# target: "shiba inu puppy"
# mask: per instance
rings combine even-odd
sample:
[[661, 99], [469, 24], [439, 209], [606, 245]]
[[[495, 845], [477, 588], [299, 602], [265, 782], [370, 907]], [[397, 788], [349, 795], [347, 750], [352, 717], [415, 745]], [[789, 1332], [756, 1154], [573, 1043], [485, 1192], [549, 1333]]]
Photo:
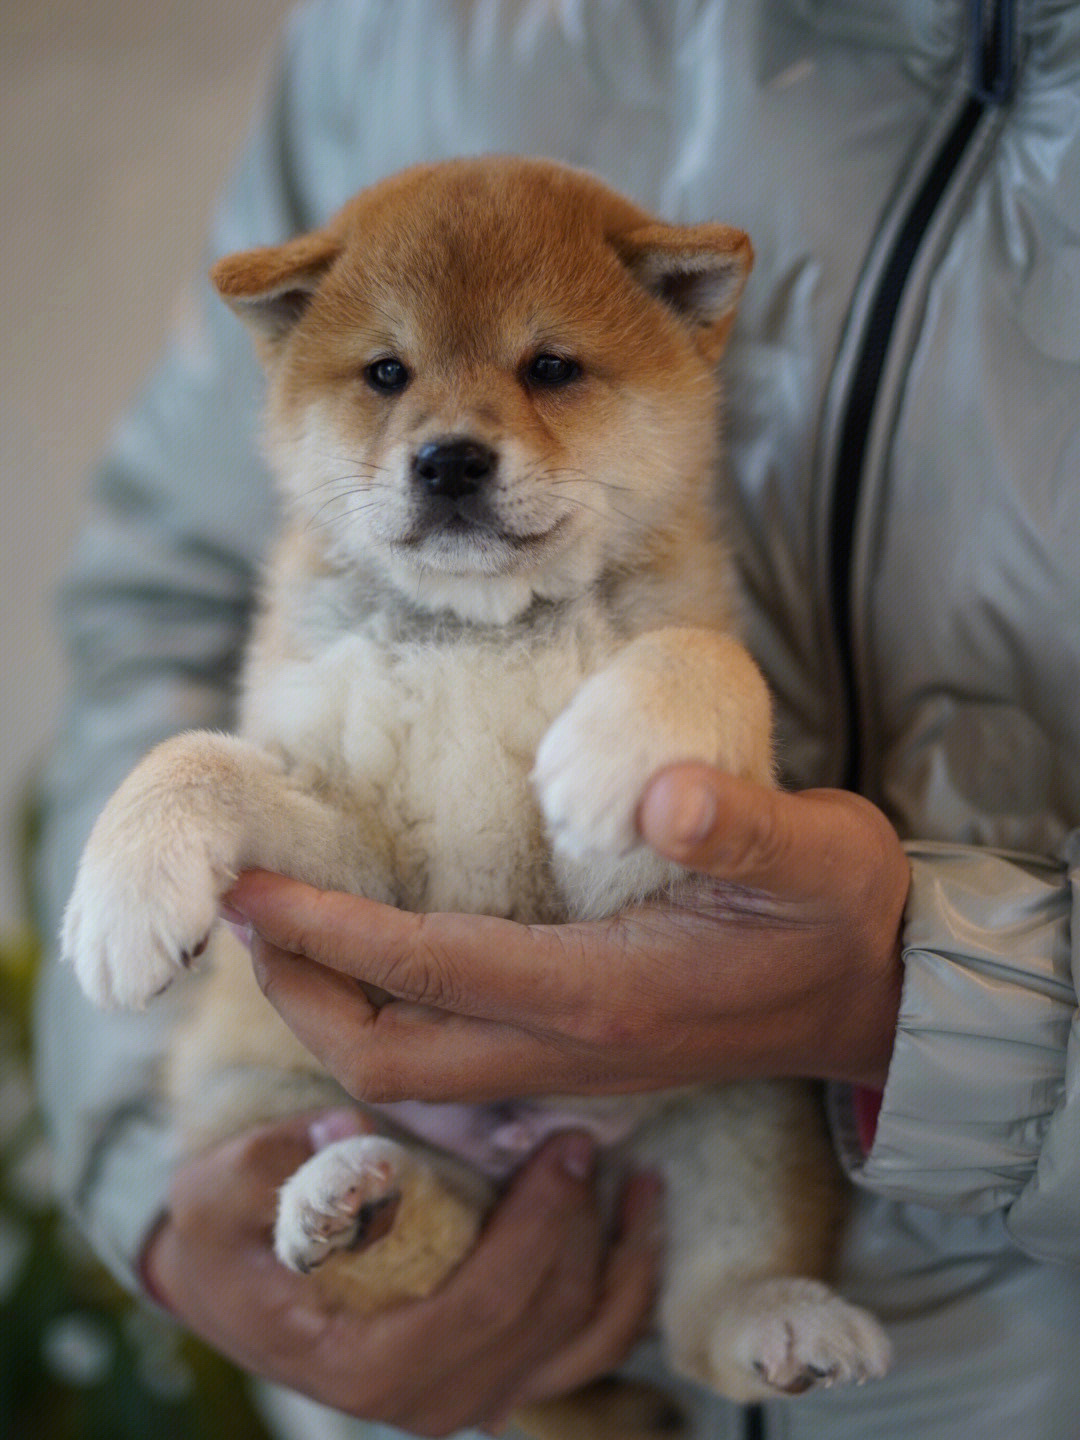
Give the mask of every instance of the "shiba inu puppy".
[[[170, 1087], [191, 1146], [341, 1095], [264, 1001], [236, 939], [215, 924], [220, 898], [240, 869], [258, 866], [416, 910], [475, 911], [538, 923], [597, 917], [687, 884], [687, 876], [638, 841], [633, 816], [649, 778], [670, 762], [697, 758], [771, 784], [770, 700], [757, 669], [733, 635], [730, 569], [715, 518], [717, 367], [752, 260], [748, 237], [726, 225], [664, 225], [586, 174], [550, 163], [499, 158], [417, 167], [363, 191], [320, 231], [219, 261], [212, 275], [221, 294], [251, 327], [269, 376], [268, 441], [286, 516], [246, 663], [238, 735], [181, 734], [150, 753], [107, 805], [88, 842], [66, 917], [64, 947], [88, 996], [101, 1005], [143, 1006], [212, 942], [212, 971], [172, 1058]], [[571, 1124], [595, 1129], [617, 1161], [657, 1166], [666, 1178], [669, 1237], [658, 1319], [673, 1367], [741, 1402], [882, 1374], [889, 1346], [877, 1323], [826, 1286], [839, 1212], [835, 1168], [814, 1102], [800, 1085], [758, 1083], [664, 1094], [501, 1105], [478, 1166], [409, 1135], [392, 1115], [380, 1134], [338, 1141], [314, 1155], [283, 1187], [275, 1243], [281, 1261], [370, 1309], [431, 1292], [471, 1247], [504, 1177], [541, 1136]], [[397, 1206], [389, 1234], [358, 1250], [357, 1233], [389, 1201]]]

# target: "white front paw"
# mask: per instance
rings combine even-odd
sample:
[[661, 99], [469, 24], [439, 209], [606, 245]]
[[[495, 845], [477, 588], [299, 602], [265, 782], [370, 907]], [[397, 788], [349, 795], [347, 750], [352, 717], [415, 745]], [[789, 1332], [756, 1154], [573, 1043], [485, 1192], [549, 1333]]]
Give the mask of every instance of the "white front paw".
[[636, 811], [649, 780], [662, 768], [679, 760], [707, 758], [692, 736], [682, 735], [676, 718], [659, 715], [655, 707], [636, 705], [631, 687], [621, 682], [622, 677], [604, 671], [586, 683], [546, 733], [538, 749], [532, 779], [555, 849], [576, 860], [625, 858], [641, 844], [636, 825]]
[[143, 811], [123, 801], [121, 790], [102, 814], [84, 852], [64, 921], [62, 940], [64, 958], [71, 962], [80, 985], [91, 1001], [104, 1008], [122, 1006], [141, 1009], [202, 953], [216, 917], [219, 899], [235, 876], [237, 838], [228, 824], [207, 824], [206, 817], [186, 814], [182, 801], [149, 805]]
[[642, 850], [635, 815], [648, 783], [663, 768], [682, 761], [699, 761], [768, 785], [772, 776], [770, 704], [764, 681], [746, 651], [730, 637], [712, 631], [673, 628], [644, 634], [630, 643], [607, 668], [591, 676], [552, 725], [539, 746], [532, 778], [556, 849], [572, 860], [621, 859]]

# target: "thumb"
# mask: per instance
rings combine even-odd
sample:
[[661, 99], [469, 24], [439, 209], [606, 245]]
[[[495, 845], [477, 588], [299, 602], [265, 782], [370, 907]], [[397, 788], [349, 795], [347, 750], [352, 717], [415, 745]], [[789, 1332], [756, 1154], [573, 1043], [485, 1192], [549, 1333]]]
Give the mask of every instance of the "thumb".
[[660, 853], [694, 871], [735, 884], [789, 894], [812, 894], [827, 852], [835, 849], [835, 813], [831, 805], [823, 815], [810, 798], [781, 792], [698, 763], [683, 763], [664, 770], [650, 782], [638, 810], [638, 828], [643, 839]]
[[329, 1109], [303, 1112], [242, 1132], [224, 1144], [235, 1149], [239, 1169], [254, 1176], [279, 1181], [292, 1173], [313, 1154], [337, 1140], [372, 1132], [374, 1121], [354, 1106], [337, 1106]]

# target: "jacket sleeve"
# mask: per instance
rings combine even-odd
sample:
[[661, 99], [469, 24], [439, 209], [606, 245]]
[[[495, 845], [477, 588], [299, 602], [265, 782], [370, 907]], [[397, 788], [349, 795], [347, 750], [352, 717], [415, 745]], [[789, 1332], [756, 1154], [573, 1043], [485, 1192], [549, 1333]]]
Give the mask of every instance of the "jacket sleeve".
[[904, 983], [896, 1044], [871, 1146], [865, 1154], [857, 1142], [852, 1095], [839, 1089], [832, 1098], [841, 1154], [853, 1180], [887, 1198], [975, 1214], [1000, 1209], [1017, 1245], [1038, 1260], [1080, 1264], [1080, 1037], [1077, 1033], [1077, 991], [1080, 963], [1080, 833], [1067, 842], [1061, 864], [948, 844], [909, 844], [912, 880], [903, 939]]
[[[51, 1140], [57, 1189], [105, 1261], [124, 1283], [135, 1285], [134, 1265], [147, 1233], [163, 1207], [174, 1155], [170, 1132], [156, 1097], [160, 1057], [186, 996], [169, 994], [142, 1015], [99, 1013], [84, 1000], [70, 972], [55, 959], [56, 939], [78, 856], [96, 815], [114, 788], [147, 748], [180, 729], [227, 726], [231, 719], [233, 684], [252, 605], [257, 565], [272, 527], [271, 487], [254, 437], [263, 385], [242, 327], [203, 283], [194, 322], [177, 338], [114, 441], [94, 487], [91, 510], [59, 601], [59, 619], [69, 658], [69, 686], [60, 732], [43, 782], [44, 832], [37, 863], [38, 908], [46, 952], [36, 1016], [38, 1089]], [[213, 251], [272, 242], [311, 222], [297, 175], [307, 165], [303, 29], [293, 24], [259, 126], [245, 150], [214, 228]]]

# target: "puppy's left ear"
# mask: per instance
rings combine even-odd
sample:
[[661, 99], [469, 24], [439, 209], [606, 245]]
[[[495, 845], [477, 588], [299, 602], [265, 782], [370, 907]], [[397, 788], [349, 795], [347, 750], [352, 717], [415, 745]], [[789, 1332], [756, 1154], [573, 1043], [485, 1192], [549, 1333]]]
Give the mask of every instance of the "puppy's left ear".
[[654, 223], [618, 236], [613, 243], [626, 264], [648, 290], [678, 313], [689, 324], [699, 349], [712, 364], [717, 361], [725, 346], [753, 260], [753, 250], [748, 236], [740, 229], [713, 223], [683, 226]]

